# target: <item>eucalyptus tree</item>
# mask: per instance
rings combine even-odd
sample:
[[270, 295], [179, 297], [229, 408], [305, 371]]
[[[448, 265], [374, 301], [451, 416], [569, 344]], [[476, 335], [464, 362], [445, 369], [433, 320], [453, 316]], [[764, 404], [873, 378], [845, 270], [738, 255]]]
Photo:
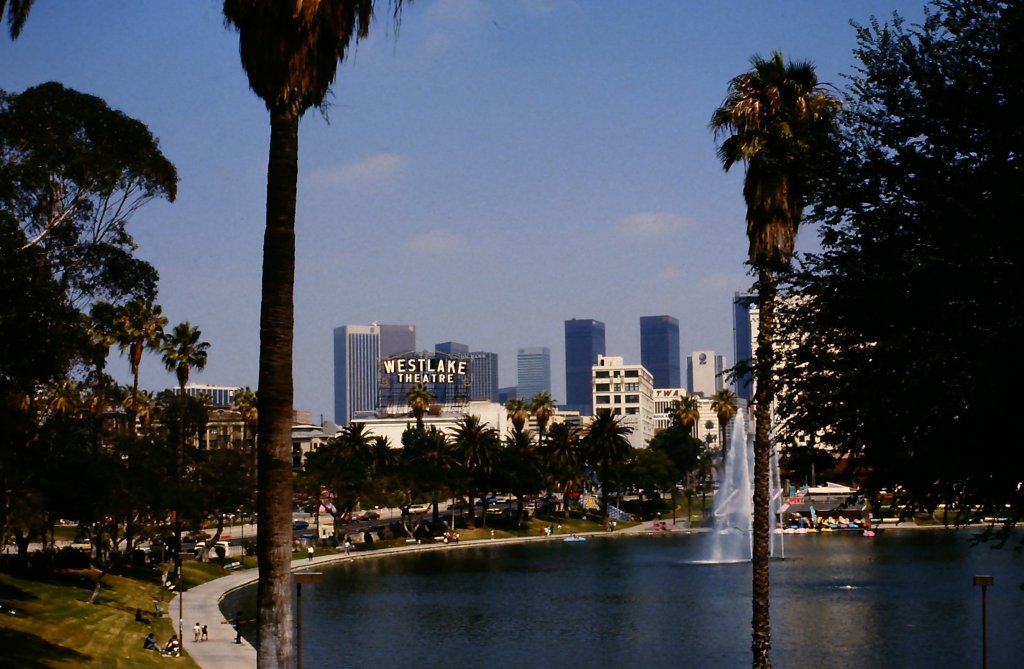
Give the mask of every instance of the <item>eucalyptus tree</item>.
[[834, 145], [839, 101], [818, 80], [813, 65], [805, 62], [786, 62], [782, 54], [777, 52], [767, 59], [756, 54], [751, 60], [752, 68], [730, 80], [728, 96], [714, 112], [710, 124], [716, 138], [723, 138], [717, 152], [726, 171], [741, 162], [745, 164], [743, 195], [747, 210], [748, 262], [757, 275], [756, 287], [759, 312], [757, 343], [754, 358], [755, 385], [753, 402], [755, 414], [752, 633], [753, 668], [770, 668], [769, 563], [769, 462], [771, 447], [771, 411], [776, 388], [773, 377], [777, 274], [789, 268], [816, 160]]

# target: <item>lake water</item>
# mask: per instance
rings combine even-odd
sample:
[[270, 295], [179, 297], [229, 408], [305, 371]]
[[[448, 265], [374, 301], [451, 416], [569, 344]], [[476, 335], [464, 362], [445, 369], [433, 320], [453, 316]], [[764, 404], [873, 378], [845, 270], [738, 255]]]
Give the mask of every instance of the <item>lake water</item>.
[[[323, 584], [303, 588], [303, 669], [433, 668], [572, 667], [662, 668], [677, 667], [729, 668], [750, 666], [750, 564], [697, 565], [705, 535], [664, 535], [636, 537], [594, 538], [582, 543], [551, 542], [447, 550], [344, 563], [326, 568]], [[981, 667], [981, 589], [972, 585], [974, 574], [992, 574], [996, 581], [987, 591], [989, 668], [1024, 667], [1024, 558], [1009, 545], [995, 551], [987, 545], [970, 546], [967, 532], [889, 531], [869, 539], [854, 533], [785, 536], [785, 559], [772, 561], [772, 635], [774, 667], [826, 669]], [[253, 591], [238, 596], [251, 608]], [[225, 603], [232, 611], [239, 601]]]

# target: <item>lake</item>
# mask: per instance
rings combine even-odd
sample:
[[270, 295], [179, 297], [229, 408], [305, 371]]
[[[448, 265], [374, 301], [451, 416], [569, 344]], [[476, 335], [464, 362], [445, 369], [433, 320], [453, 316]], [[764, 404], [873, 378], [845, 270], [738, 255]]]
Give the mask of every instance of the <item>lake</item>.
[[[598, 537], [582, 543], [551, 542], [460, 548], [335, 564], [324, 569], [324, 583], [303, 588], [303, 669], [434, 668], [566, 667], [750, 667], [750, 563], [697, 564], [706, 534], [671, 535]], [[1009, 544], [996, 551], [987, 545], [970, 546], [968, 532], [948, 533], [941, 530], [887, 530], [870, 539], [854, 533], [785, 535], [785, 558], [772, 561], [772, 638], [774, 667], [834, 669], [981, 667], [981, 589], [972, 585], [974, 574], [990, 574], [996, 579], [987, 592], [989, 668], [1011, 668], [1024, 665], [1024, 558]], [[225, 601], [224, 610], [253, 608], [254, 588]]]

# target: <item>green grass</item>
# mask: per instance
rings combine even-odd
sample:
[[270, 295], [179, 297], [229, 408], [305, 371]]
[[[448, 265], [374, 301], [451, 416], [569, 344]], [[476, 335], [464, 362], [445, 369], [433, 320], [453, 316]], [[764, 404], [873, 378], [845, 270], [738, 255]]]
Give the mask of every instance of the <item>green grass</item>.
[[[119, 669], [157, 667], [167, 668], [168, 659], [152, 651], [142, 651], [143, 640], [149, 631], [153, 631], [158, 641], [165, 642], [174, 631], [171, 618], [154, 618], [154, 602], [161, 594], [157, 573], [141, 570], [120, 575], [108, 574], [102, 579], [103, 586], [95, 604], [88, 603], [98, 572], [91, 570], [70, 570], [37, 577], [0, 573], [0, 651], [4, 665], [33, 669], [110, 668]], [[197, 665], [185, 654], [179, 658], [172, 658], [178, 669], [196, 669]], [[142, 609], [143, 615], [152, 621], [149, 625], [135, 620], [136, 607]]]

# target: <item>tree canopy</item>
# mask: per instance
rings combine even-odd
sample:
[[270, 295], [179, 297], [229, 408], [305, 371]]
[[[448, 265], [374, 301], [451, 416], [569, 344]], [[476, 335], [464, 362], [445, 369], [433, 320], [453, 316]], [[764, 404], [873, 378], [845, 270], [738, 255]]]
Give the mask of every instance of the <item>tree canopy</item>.
[[782, 330], [789, 333], [782, 381], [788, 391], [780, 407], [785, 433], [817, 434], [820, 442], [847, 456], [870, 491], [887, 488], [910, 508], [934, 509], [940, 503], [975, 513], [1020, 519], [1024, 507], [1024, 454], [1010, 439], [1005, 413], [1024, 367], [1016, 353], [1024, 319], [1024, 279], [1014, 225], [1024, 204], [1024, 136], [1019, 121], [1024, 109], [1024, 8], [1020, 3], [991, 0], [942, 0], [919, 26], [908, 26], [897, 16], [890, 22], [857, 27], [859, 65], [847, 91], [847, 111], [841, 118], [842, 146], [830, 169], [824, 171], [809, 219], [820, 224], [822, 252], [810, 255], [789, 281], [787, 291], [800, 297], [785, 301]]

